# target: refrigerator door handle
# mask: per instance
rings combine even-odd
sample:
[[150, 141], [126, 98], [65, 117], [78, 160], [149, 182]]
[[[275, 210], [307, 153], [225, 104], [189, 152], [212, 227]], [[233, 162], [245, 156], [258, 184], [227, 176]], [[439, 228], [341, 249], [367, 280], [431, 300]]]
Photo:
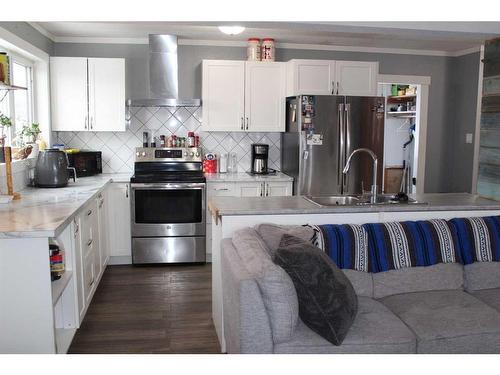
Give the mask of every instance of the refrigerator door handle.
[[[351, 131], [350, 132], [351, 125], [351, 119], [350, 104], [346, 102], [345, 107], [345, 115], [346, 123], [345, 130], [346, 136], [345, 153], [347, 153], [348, 148], [350, 151], [350, 147]], [[344, 192], [347, 191], [348, 179], [348, 175], [345, 175], [343, 190]], [[346, 158], [350, 155], [345, 154], [345, 158]]]
[[339, 126], [340, 130], [339, 139], [338, 162], [338, 184], [342, 189], [343, 185], [343, 175], [342, 171], [344, 166], [343, 164], [344, 160], [344, 132], [344, 104], [339, 104], [338, 112], [339, 120]]

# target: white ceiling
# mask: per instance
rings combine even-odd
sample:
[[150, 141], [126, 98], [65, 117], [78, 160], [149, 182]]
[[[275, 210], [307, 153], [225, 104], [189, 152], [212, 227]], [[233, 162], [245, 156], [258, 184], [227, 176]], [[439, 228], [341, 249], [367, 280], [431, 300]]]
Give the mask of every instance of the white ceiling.
[[438, 51], [450, 54], [477, 47], [489, 39], [500, 37], [500, 22], [320, 22], [236, 22], [232, 24], [244, 25], [246, 29], [242, 34], [235, 36], [224, 35], [218, 30], [217, 25], [228, 23], [208, 22], [40, 22], [31, 24], [56, 42], [119, 42], [146, 43], [148, 34], [174, 34], [185, 40], [206, 40], [226, 42], [243, 42], [250, 37], [274, 37], [278, 43], [311, 44], [315, 45], [391, 49]]

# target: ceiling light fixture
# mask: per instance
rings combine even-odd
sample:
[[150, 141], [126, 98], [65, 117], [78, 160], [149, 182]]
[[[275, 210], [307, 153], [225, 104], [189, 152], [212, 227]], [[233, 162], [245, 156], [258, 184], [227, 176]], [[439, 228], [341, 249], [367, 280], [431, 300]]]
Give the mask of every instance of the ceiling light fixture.
[[226, 34], [229, 35], [236, 35], [242, 33], [245, 29], [245, 27], [239, 26], [220, 26], [218, 27], [221, 32]]

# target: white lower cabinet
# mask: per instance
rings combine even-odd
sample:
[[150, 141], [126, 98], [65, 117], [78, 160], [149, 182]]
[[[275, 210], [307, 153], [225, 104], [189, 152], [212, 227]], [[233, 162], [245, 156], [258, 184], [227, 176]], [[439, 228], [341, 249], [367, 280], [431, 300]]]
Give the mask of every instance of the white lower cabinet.
[[[258, 181], [214, 182], [207, 181], [207, 203], [214, 197], [221, 197], [225, 196], [234, 197], [255, 197], [278, 196], [291, 196], [293, 182], [280, 180], [276, 181]], [[212, 218], [207, 206], [207, 212], [206, 216], [207, 220], [206, 229], [206, 246], [207, 260], [211, 260], [212, 238]]]
[[108, 188], [107, 193], [107, 197], [108, 203], [107, 208], [108, 222], [107, 235], [109, 242], [109, 264], [130, 264], [132, 259], [131, 248], [131, 225], [130, 221], [131, 217], [130, 206], [130, 192], [128, 183], [118, 183], [112, 182]]

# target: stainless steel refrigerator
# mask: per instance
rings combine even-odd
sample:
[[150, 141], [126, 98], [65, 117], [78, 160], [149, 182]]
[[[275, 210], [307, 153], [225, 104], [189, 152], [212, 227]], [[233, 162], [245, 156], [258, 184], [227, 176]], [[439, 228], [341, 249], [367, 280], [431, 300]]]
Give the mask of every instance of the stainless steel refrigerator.
[[294, 177], [294, 195], [320, 196], [342, 194], [360, 194], [364, 191], [369, 193], [372, 183], [372, 159], [368, 154], [360, 153], [354, 156], [348, 174], [344, 176], [342, 171], [351, 152], [358, 148], [369, 148], [378, 156], [377, 182], [379, 193], [382, 185], [383, 171], [384, 137], [384, 97], [365, 97], [318, 95], [303, 95], [286, 98], [286, 132], [281, 135], [281, 168], [283, 172]]

